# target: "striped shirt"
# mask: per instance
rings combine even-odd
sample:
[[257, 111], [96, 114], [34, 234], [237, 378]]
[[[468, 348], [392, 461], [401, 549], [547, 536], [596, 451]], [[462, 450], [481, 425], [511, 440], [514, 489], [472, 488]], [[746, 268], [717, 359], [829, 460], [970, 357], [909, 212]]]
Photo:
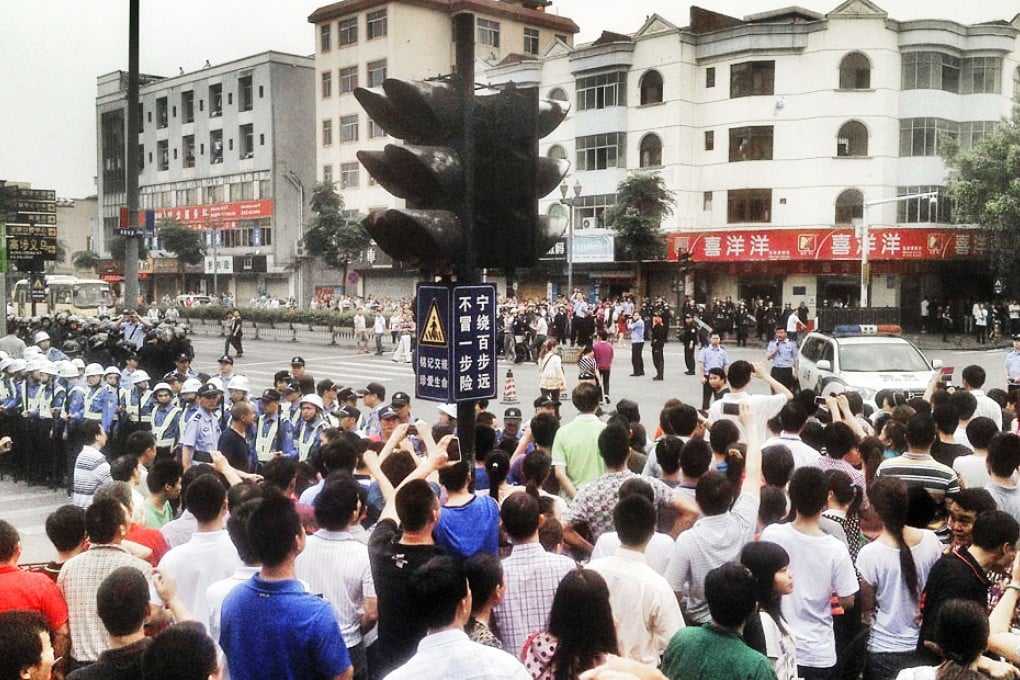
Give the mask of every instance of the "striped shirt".
[[335, 613], [345, 642], [349, 649], [363, 642], [360, 627], [361, 613], [366, 599], [374, 599], [376, 595], [367, 546], [349, 531], [332, 531], [321, 529], [307, 538], [305, 548], [296, 560], [296, 577], [307, 583], [311, 592], [319, 594], [330, 603]]
[[899, 456], [885, 460], [879, 465], [875, 477], [890, 476], [901, 478], [906, 484], [921, 486], [930, 494], [935, 501], [941, 504], [946, 496], [959, 492], [961, 487], [957, 473], [951, 468], [938, 462], [928, 454], [916, 454], [908, 452]]
[[75, 460], [73, 482], [73, 493], [72, 504], [80, 508], [88, 508], [92, 503], [94, 493], [104, 483], [112, 480], [110, 467], [103, 453], [89, 445], [83, 447]]

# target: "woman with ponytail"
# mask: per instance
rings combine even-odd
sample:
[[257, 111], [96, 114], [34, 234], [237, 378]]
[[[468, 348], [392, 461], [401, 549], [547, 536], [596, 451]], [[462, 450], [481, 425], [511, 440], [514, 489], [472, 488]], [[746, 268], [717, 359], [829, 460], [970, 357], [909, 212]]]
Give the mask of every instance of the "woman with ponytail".
[[895, 680], [987, 680], [988, 676], [978, 670], [978, 665], [989, 639], [989, 621], [984, 609], [973, 601], [962, 599], [953, 599], [945, 602], [938, 613], [933, 634], [936, 651], [945, 660], [937, 667], [924, 666], [905, 669], [896, 676]]
[[869, 490], [869, 499], [882, 524], [882, 530], [878, 539], [860, 549], [857, 565], [861, 578], [861, 602], [864, 622], [871, 624], [865, 678], [869, 680], [894, 680], [900, 671], [922, 662], [916, 651], [919, 632], [920, 597], [931, 568], [941, 555], [943, 546], [933, 532], [905, 525], [908, 509], [908, 494], [906, 485], [900, 478], [880, 477], [875, 479]]
[[509, 493], [520, 492], [526, 492], [538, 499], [542, 513], [559, 520], [567, 508], [566, 503], [561, 497], [547, 492], [542, 488], [545, 481], [551, 473], [551, 458], [543, 451], [537, 449], [525, 455], [522, 466], [521, 475], [524, 486], [513, 486], [509, 488]]
[[778, 680], [797, 680], [796, 649], [795, 640], [781, 612], [781, 598], [793, 591], [793, 575], [789, 567], [790, 556], [782, 546], [768, 541], [758, 541], [747, 544], [741, 551], [740, 562], [752, 572], [758, 585], [758, 614], [752, 616], [745, 625], [743, 635], [746, 644], [771, 659]]

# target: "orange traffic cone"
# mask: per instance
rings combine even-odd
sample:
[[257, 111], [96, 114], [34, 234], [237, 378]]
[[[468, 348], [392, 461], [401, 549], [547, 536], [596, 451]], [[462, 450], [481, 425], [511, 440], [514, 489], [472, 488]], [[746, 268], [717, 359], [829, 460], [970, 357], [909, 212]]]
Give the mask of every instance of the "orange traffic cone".
[[511, 368], [507, 370], [507, 372], [504, 387], [503, 396], [501, 400], [501, 404], [516, 404], [520, 402], [517, 397], [515, 379]]

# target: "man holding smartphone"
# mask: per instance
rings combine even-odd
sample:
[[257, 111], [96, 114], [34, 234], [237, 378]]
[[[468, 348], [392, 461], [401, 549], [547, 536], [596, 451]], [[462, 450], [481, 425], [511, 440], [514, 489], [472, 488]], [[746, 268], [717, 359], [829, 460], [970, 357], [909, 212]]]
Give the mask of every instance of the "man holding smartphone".
[[[710, 405], [708, 418], [709, 424], [725, 418], [735, 422], [740, 432], [740, 441], [746, 443], [748, 434], [738, 416], [740, 403], [746, 401], [752, 405], [756, 417], [758, 441], [764, 440], [768, 421], [778, 415], [781, 410], [793, 396], [792, 392], [765, 371], [764, 364], [752, 364], [743, 360], [738, 360], [731, 365], [728, 372], [731, 392]], [[746, 391], [753, 375], [769, 384], [773, 391], [773, 395], [750, 394]]]

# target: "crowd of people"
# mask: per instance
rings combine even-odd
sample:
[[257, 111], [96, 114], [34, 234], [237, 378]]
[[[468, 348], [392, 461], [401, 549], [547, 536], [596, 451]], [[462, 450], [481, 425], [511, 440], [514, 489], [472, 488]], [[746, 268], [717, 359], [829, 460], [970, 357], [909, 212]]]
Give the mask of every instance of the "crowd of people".
[[[456, 404], [427, 405], [377, 383], [345, 387], [296, 355], [260, 390], [234, 371], [234, 356], [223, 353], [216, 376], [196, 375], [183, 343], [167, 373], [141, 367], [142, 349], [188, 339], [127, 311], [115, 321], [57, 319], [46, 328], [14, 320], [0, 342], [3, 400], [0, 418], [0, 465], [31, 481], [67, 481], [71, 501], [45, 519], [53, 560], [23, 568], [19, 531], [0, 517], [0, 678], [418, 678], [865, 679], [1020, 677], [1020, 635], [1013, 633], [1020, 593], [1020, 487], [1015, 385], [1020, 385], [1020, 336], [1002, 368], [1009, 390], [987, 390], [985, 369], [968, 365], [955, 388], [935, 376], [920, 398], [882, 389], [871, 404], [854, 392], [822, 398], [792, 382], [790, 321], [777, 316], [762, 364], [728, 360], [716, 331], [694, 360], [707, 397], [701, 405], [669, 399], [642, 422], [642, 400], [608, 399], [612, 320], [579, 335], [578, 381], [568, 389], [555, 344], [572, 342], [551, 322], [538, 352], [539, 394], [528, 410], [477, 403], [472, 427], [459, 426]], [[102, 334], [114, 369], [57, 354]], [[629, 309], [620, 302], [628, 343], [643, 341], [643, 313], [663, 327], [665, 308]], [[578, 415], [561, 420], [560, 399], [565, 389]]]

